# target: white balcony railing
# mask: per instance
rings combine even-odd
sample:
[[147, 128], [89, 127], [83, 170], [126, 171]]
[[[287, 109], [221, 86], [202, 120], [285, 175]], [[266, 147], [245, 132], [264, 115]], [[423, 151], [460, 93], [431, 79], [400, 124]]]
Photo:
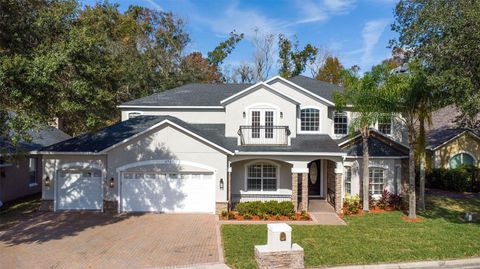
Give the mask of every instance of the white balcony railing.
[[240, 126], [238, 133], [242, 145], [288, 145], [288, 137], [290, 133], [288, 126]]

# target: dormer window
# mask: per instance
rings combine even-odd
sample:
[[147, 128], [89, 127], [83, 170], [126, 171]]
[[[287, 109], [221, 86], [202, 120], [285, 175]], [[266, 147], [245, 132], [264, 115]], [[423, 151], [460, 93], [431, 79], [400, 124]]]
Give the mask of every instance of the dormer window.
[[319, 115], [320, 113], [318, 109], [312, 108], [304, 108], [306, 109], [301, 109], [301, 131], [310, 132], [318, 132], [319, 130]]
[[377, 128], [378, 130], [378, 131], [384, 134], [388, 135], [392, 134], [392, 116], [390, 115], [384, 115], [380, 117], [379, 116]]
[[334, 112], [334, 134], [339, 135], [346, 135], [348, 131], [348, 124], [347, 113], [345, 112]]

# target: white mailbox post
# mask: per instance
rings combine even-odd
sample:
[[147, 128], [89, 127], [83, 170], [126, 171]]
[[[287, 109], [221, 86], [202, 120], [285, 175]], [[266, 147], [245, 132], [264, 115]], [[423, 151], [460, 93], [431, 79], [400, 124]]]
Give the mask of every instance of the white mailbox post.
[[288, 225], [284, 223], [275, 223], [271, 224], [267, 224], [268, 235], [267, 236], [267, 245], [259, 245], [255, 246], [255, 256], [258, 268], [304, 268], [304, 252], [302, 247], [294, 243], [292, 244], [291, 236], [292, 228]]

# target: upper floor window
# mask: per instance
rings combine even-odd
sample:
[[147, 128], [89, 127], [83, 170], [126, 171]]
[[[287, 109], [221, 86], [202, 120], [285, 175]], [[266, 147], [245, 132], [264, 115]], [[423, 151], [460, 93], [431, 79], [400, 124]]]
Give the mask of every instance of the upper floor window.
[[452, 169], [454, 169], [462, 165], [470, 165], [475, 166], [475, 161], [473, 157], [470, 154], [466, 153], [459, 153], [450, 158], [449, 163], [449, 167]]
[[32, 186], [37, 185], [37, 158], [29, 158], [29, 185]]
[[258, 162], [260, 163], [255, 163], [247, 166], [247, 191], [277, 191], [277, 166], [272, 164], [263, 162]]
[[351, 167], [345, 167], [345, 176], [344, 185], [345, 193], [350, 195], [351, 193], [351, 178], [352, 176]]
[[343, 134], [341, 135], [347, 134], [348, 130], [347, 113], [345, 112], [334, 112], [334, 134]]
[[319, 110], [314, 108], [307, 108], [301, 110], [301, 131], [319, 131]]
[[389, 135], [392, 133], [392, 117], [389, 115], [385, 115], [378, 118], [378, 131], [384, 134]]
[[140, 112], [131, 112], [129, 113], [128, 114], [128, 119], [131, 119], [142, 115], [141, 114]]
[[384, 169], [382, 168], [369, 168], [369, 178], [370, 190], [370, 194], [375, 195], [380, 195], [383, 193], [384, 185]]

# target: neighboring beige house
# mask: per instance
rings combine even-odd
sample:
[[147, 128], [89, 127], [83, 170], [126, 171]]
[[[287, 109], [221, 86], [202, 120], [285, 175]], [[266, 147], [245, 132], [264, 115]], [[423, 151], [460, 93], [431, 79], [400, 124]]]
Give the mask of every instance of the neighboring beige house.
[[57, 129], [52, 127], [48, 127], [40, 130], [31, 132], [32, 137], [32, 141], [28, 143], [20, 143], [21, 151], [26, 153], [20, 153], [10, 144], [0, 138], [0, 203], [4, 203], [10, 201], [26, 196], [41, 192], [41, 157], [36, 155], [31, 155], [27, 152], [34, 150], [60, 142], [70, 138], [71, 137]]
[[[242, 201], [265, 200], [293, 201], [298, 210], [308, 210], [311, 200], [327, 200], [339, 213], [344, 195], [359, 193], [361, 159], [356, 149], [361, 142], [355, 138], [346, 137], [352, 115], [350, 111], [336, 111], [333, 96], [336, 91], [342, 92], [343, 88], [302, 76], [285, 79], [278, 76], [253, 85], [239, 84], [189, 84], [119, 105], [122, 121], [94, 133], [85, 134], [45, 148], [37, 152], [42, 155], [42, 200], [54, 210], [113, 210], [121, 212], [218, 212]], [[404, 162], [406, 155], [404, 127], [398, 119], [392, 118], [376, 124], [372, 140], [374, 152], [369, 164], [371, 172], [371, 193], [379, 196], [384, 189], [397, 193], [402, 192], [400, 181], [406, 172]]]

